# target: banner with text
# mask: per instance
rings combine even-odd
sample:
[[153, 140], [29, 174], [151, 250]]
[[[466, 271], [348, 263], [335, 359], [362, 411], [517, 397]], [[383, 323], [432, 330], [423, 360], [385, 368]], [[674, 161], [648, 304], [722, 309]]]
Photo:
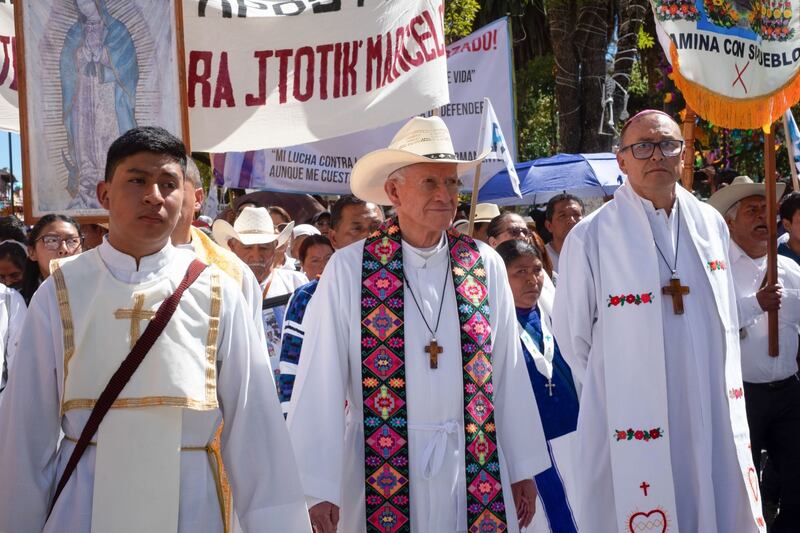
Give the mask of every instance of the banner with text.
[[672, 66], [675, 83], [683, 94], [688, 105], [699, 115], [717, 125], [729, 128], [760, 128], [780, 118], [784, 111], [800, 99], [800, 0], [762, 0], [758, 2], [731, 0], [651, 0], [660, 42]]
[[198, 0], [184, 3], [188, 101], [193, 151], [227, 152], [296, 145], [378, 127], [448, 102], [443, 22], [444, 0], [398, 0], [366, 3], [362, 0], [300, 0], [272, 2], [213, 0]]
[[14, 21], [14, 9], [11, 0], [0, 0], [0, 44], [2, 48], [0, 55], [0, 129], [7, 131], [19, 132], [20, 128], [19, 123], [18, 95], [16, 71], [16, 43]]
[[[218, 181], [230, 187], [327, 194], [345, 194], [350, 192], [349, 181], [350, 171], [358, 158], [371, 151], [386, 147], [405, 121], [410, 118], [409, 109], [402, 109], [403, 119], [388, 126], [304, 145], [240, 153], [215, 154], [213, 158], [214, 168]], [[516, 161], [516, 131], [514, 117], [512, 62], [507, 19], [503, 18], [482, 28], [447, 47], [447, 80], [449, 85], [450, 103], [440, 108], [440, 114], [450, 131], [457, 154], [460, 159], [474, 159], [478, 146], [476, 140], [481, 123], [485, 96], [490, 98], [512, 156]], [[488, 160], [483, 164], [482, 175], [488, 177], [505, 168], [502, 161]], [[471, 184], [471, 175], [463, 180]]]

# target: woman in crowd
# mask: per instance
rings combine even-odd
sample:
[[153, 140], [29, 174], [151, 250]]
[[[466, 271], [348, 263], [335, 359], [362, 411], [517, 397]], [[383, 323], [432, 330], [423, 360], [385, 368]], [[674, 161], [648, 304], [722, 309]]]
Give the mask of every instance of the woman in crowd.
[[22, 297], [17, 291], [21, 287], [26, 263], [28, 259], [24, 224], [17, 217], [13, 216], [0, 217], [0, 284], [0, 341], [0, 393], [5, 388], [8, 377], [8, 365], [14, 356], [18, 337], [26, 314], [26, 304]]
[[298, 253], [300, 263], [303, 271], [309, 280], [318, 279], [322, 273], [328, 261], [334, 252], [333, 246], [327, 237], [320, 235], [310, 235], [301, 243]]
[[39, 286], [50, 274], [50, 260], [70, 256], [82, 253], [82, 238], [79, 224], [69, 216], [58, 214], [48, 214], [41, 218], [33, 227], [28, 236], [28, 253], [29, 257], [23, 279], [22, 294], [27, 304]]
[[545, 243], [541, 237], [529, 224], [523, 217], [516, 213], [512, 212], [504, 212], [497, 216], [491, 220], [487, 229], [488, 242], [492, 247], [496, 248], [502, 243], [513, 239], [528, 242], [536, 247], [539, 251], [543, 265], [548, 276], [555, 281], [553, 274], [553, 266], [546, 250]]
[[535, 532], [549, 532], [568, 533], [577, 532], [569, 502], [570, 463], [569, 458], [578, 416], [578, 393], [569, 367], [561, 355], [558, 345], [551, 332], [550, 319], [555, 288], [545, 273], [541, 252], [526, 240], [510, 239], [498, 245], [496, 250], [505, 263], [516, 309], [518, 322], [517, 328], [533, 390], [551, 457], [552, 467], [535, 477], [540, 501], [536, 509], [545, 511], [536, 513], [531, 529]]

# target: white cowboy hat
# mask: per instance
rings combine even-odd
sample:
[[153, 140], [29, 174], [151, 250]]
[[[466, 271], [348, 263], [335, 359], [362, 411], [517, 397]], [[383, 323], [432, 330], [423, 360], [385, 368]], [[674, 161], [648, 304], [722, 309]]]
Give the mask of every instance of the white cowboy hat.
[[265, 244], [278, 241], [277, 247], [281, 246], [287, 242], [293, 230], [294, 222], [289, 222], [280, 234], [276, 233], [271, 216], [266, 208], [260, 207], [245, 207], [237, 218], [232, 227], [227, 221], [219, 219], [214, 222], [212, 228], [212, 234], [215, 241], [221, 246], [230, 250], [228, 242], [231, 238], [239, 240], [243, 245]]
[[[499, 207], [495, 204], [489, 203], [479, 203], [476, 207], [476, 213], [474, 221], [476, 224], [489, 222], [494, 218], [500, 215]], [[465, 218], [464, 220], [460, 220], [454, 223], [454, 228], [464, 234], [468, 228], [469, 220]]]
[[[747, 176], [737, 176], [729, 185], [720, 189], [709, 198], [708, 203], [715, 208], [724, 216], [731, 207], [742, 199], [752, 196], [766, 196], [766, 186], [762, 183], [757, 183]], [[776, 183], [776, 198], [780, 199], [786, 187], [785, 183]]]
[[351, 188], [354, 195], [365, 201], [381, 205], [391, 205], [390, 201], [384, 190], [384, 184], [389, 175], [401, 168], [418, 163], [457, 164], [457, 172], [459, 176], [480, 164], [490, 151], [487, 151], [474, 160], [468, 161], [458, 159], [455, 153], [450, 135], [446, 125], [442, 119], [436, 116], [427, 118], [414, 117], [401, 128], [392, 140], [388, 148], [370, 152], [357, 161], [351, 173]]
[[293, 237], [296, 238], [302, 236], [321, 235], [321, 233], [315, 226], [308, 224], [301, 224], [294, 227], [293, 232]]

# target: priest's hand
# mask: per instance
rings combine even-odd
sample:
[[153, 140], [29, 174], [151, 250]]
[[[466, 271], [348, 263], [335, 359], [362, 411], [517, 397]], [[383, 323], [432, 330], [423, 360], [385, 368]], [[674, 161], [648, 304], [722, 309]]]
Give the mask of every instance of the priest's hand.
[[537, 490], [533, 479], [525, 479], [512, 484], [512, 492], [520, 529], [529, 526], [534, 516], [537, 494]]
[[339, 519], [339, 507], [329, 502], [325, 501], [315, 505], [309, 510], [309, 516], [314, 533], [336, 533]]
[[777, 311], [781, 308], [782, 287], [777, 284], [772, 285], [768, 285], [760, 289], [756, 294], [757, 301], [764, 312]]

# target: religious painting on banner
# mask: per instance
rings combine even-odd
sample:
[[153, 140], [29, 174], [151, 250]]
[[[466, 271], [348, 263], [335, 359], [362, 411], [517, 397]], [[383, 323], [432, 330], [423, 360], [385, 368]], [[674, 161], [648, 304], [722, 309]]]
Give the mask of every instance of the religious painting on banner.
[[23, 60], [20, 70], [20, 98], [24, 175], [26, 195], [25, 216], [29, 223], [50, 212], [66, 213], [85, 221], [102, 220], [106, 216], [95, 195], [96, 184], [103, 179], [107, 148], [121, 134], [137, 126], [158, 125], [186, 139], [182, 84], [183, 71], [180, 20], [181, 2], [157, 0], [38, 0], [34, 2], [17, 3], [16, 22], [17, 47]]
[[800, 98], [800, 0], [650, 0], [654, 14], [660, 43], [672, 65], [675, 83], [684, 96], [688, 106], [701, 117], [717, 125], [728, 128], [757, 128], [771, 124]]

